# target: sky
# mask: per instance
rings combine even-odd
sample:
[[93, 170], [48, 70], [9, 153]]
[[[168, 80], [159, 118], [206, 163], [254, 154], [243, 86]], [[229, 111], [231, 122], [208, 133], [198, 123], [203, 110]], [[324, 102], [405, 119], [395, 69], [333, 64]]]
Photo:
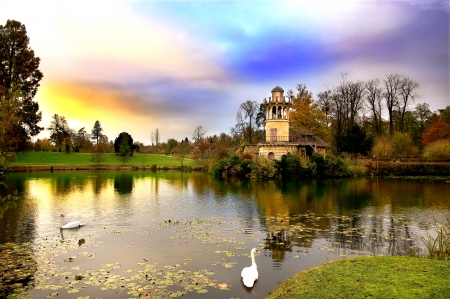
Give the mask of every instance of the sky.
[[[347, 73], [347, 79], [353, 81], [378, 78], [382, 80], [389, 74], [401, 74], [419, 82], [419, 97], [414, 103], [429, 103], [432, 112], [450, 105], [450, 53], [449, 49], [450, 1], [430, 0], [369, 0], [230, 1], [187, 1], [90, 0], [64, 1], [2, 0], [0, 4], [0, 22], [3, 26], [9, 18], [25, 24], [30, 41], [30, 46], [41, 60], [40, 69], [44, 75], [35, 98], [42, 112], [41, 127], [48, 128], [54, 114], [66, 117], [71, 128], [77, 131], [83, 127], [90, 132], [98, 119], [110, 141], [114, 139], [122, 132], [128, 132], [135, 140], [150, 145], [152, 132], [158, 129], [161, 141], [173, 138], [180, 141], [186, 137], [190, 139], [195, 128], [202, 125], [208, 136], [229, 132], [235, 123], [240, 104], [248, 100], [262, 102], [276, 85], [287, 91], [302, 83], [315, 95], [339, 85], [342, 73]], [[38, 138], [49, 138], [49, 130], [39, 133]]]

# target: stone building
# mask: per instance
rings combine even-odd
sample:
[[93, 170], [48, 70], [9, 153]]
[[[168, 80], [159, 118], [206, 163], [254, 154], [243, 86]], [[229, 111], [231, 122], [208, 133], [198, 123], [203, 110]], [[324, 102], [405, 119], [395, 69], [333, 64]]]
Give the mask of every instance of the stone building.
[[280, 160], [283, 155], [289, 153], [300, 153], [306, 156], [310, 156], [314, 153], [319, 153], [325, 155], [326, 150], [329, 146], [326, 142], [316, 136], [311, 132], [302, 128], [290, 128], [290, 122], [289, 115], [292, 103], [291, 99], [283, 95], [284, 91], [281, 87], [277, 86], [271, 90], [272, 96], [264, 99], [263, 102], [266, 112], [265, 131], [265, 141], [254, 145], [246, 145], [243, 152], [251, 152], [257, 156], [261, 157], [265, 157], [272, 160], [275, 159]]

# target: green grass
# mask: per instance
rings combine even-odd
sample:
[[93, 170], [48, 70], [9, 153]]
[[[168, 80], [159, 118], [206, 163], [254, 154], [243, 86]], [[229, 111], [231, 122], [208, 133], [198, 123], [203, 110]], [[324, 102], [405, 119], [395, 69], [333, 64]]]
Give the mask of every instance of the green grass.
[[422, 258], [408, 257], [364, 257], [360, 258], [336, 261], [303, 271], [293, 276], [282, 283], [267, 297], [268, 299], [309, 298], [330, 298], [413, 298], [450, 298], [450, 285], [448, 280], [450, 276], [450, 263], [446, 261], [441, 261]]
[[[18, 153], [15, 161], [11, 162], [11, 166], [94, 166], [97, 164], [90, 161], [92, 154], [88, 153], [70, 153], [70, 154], [58, 152], [26, 152], [24, 153]], [[151, 154], [141, 154], [137, 153], [132, 156], [130, 160], [125, 163], [125, 166], [148, 167], [153, 165], [162, 166], [180, 166], [179, 159], [170, 156]], [[99, 165], [104, 166], [122, 166], [122, 162], [112, 153], [103, 154], [106, 159]], [[183, 164], [186, 166], [191, 166], [194, 162], [189, 159], [185, 159]]]

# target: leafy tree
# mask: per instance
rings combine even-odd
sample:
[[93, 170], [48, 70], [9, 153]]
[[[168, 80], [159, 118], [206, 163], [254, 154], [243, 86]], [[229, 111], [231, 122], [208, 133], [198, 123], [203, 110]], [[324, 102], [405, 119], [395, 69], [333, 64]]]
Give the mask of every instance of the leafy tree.
[[176, 148], [178, 145], [178, 141], [172, 138], [171, 138], [167, 140], [166, 148], [166, 152], [171, 153], [173, 152], [174, 148]]
[[417, 154], [418, 150], [419, 149], [415, 146], [410, 134], [406, 133], [404, 133], [396, 132], [392, 137], [392, 144], [394, 148], [394, 155], [412, 155]]
[[446, 109], [440, 110], [440, 115], [433, 114], [432, 119], [432, 124], [423, 132], [422, 137], [422, 145], [426, 145], [440, 139], [450, 139], [450, 106], [447, 106]]
[[20, 107], [20, 103], [16, 91], [15, 95], [11, 96], [8, 101], [4, 96], [0, 96], [0, 157], [1, 161], [0, 165], [3, 166], [7, 163], [14, 159], [14, 154], [19, 148], [21, 140], [18, 137], [17, 132], [17, 128], [20, 128], [21, 121], [21, 117], [17, 113], [18, 108]]
[[16, 91], [20, 92], [19, 105], [16, 113], [20, 120], [20, 125], [16, 124], [14, 129], [15, 139], [19, 140], [19, 149], [25, 149], [27, 146], [27, 141], [34, 136], [44, 129], [38, 125], [42, 118], [38, 103], [33, 101], [33, 97], [35, 96], [41, 80], [43, 76], [39, 68], [40, 61], [39, 57], [35, 57], [34, 51], [29, 46], [29, 40], [25, 26], [19, 22], [14, 20], [8, 20], [4, 26], [0, 24], [0, 97], [10, 101], [10, 96]]
[[59, 116], [58, 114], [54, 114], [52, 118], [53, 118], [50, 125], [50, 126], [46, 129], [50, 131], [50, 139], [55, 145], [58, 152], [62, 151], [63, 141], [68, 137], [70, 138], [73, 134], [72, 130], [69, 127], [66, 118], [63, 116]]
[[91, 149], [92, 145], [91, 141], [90, 143], [91, 136], [86, 132], [84, 127], [83, 126], [77, 133], [74, 137], [73, 147], [75, 152], [87, 152]]
[[114, 143], [114, 147], [115, 153], [120, 153], [120, 149], [124, 139], [127, 143], [130, 148], [130, 150], [129, 155], [131, 156], [132, 155], [135, 148], [133, 142], [133, 138], [127, 132], [123, 132], [119, 134], [119, 136], [115, 139]]
[[[330, 132], [328, 127], [326, 123], [326, 115], [317, 102], [313, 98], [312, 93], [307, 90], [305, 85], [301, 84], [297, 84], [297, 95], [292, 97], [292, 110], [290, 114], [291, 127], [296, 128], [306, 129], [312, 131], [316, 135], [321, 138], [325, 140], [330, 140]], [[290, 89], [289, 93], [293, 93]]]
[[[117, 152], [116, 151], [118, 159], [122, 162], [123, 166], [127, 161], [131, 159], [133, 152], [132, 146], [133, 146], [132, 140], [130, 135], [126, 133], [121, 133], [122, 137], [120, 139], [119, 148]], [[116, 140], [119, 139], [120, 135], [119, 136]], [[131, 140], [131, 145], [130, 142], [130, 138]]]
[[103, 135], [102, 132], [103, 132], [103, 128], [102, 128], [100, 123], [97, 119], [92, 130], [91, 131], [91, 139], [95, 141], [96, 143], [97, 144], [101, 139]]
[[345, 133], [342, 137], [341, 146], [342, 151], [356, 154], [359, 153], [365, 155], [370, 151], [373, 145], [373, 137], [367, 136], [365, 131], [361, 129], [360, 125], [355, 124], [351, 128], [347, 129]]

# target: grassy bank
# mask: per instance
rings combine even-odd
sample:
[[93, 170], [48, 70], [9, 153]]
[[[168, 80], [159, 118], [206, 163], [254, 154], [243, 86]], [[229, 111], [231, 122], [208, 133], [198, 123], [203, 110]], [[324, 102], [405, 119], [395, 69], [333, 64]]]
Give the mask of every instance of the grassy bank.
[[267, 297], [268, 299], [307, 298], [383, 298], [450, 298], [450, 285], [447, 280], [450, 275], [450, 262], [422, 258], [406, 257], [364, 257], [360, 258], [336, 261], [303, 271], [293, 276], [282, 283]]
[[[15, 167], [56, 167], [67, 166], [90, 167], [98, 166], [97, 164], [91, 161], [92, 154], [88, 153], [70, 153], [70, 154], [58, 152], [26, 152], [24, 153], [18, 153], [15, 161], [12, 162], [10, 166]], [[151, 154], [141, 154], [137, 153], [132, 156], [130, 160], [125, 163], [125, 166], [138, 167], [150, 167], [154, 165], [172, 167], [181, 167], [180, 160], [174, 157], [170, 156]], [[101, 166], [112, 167], [121, 167], [122, 163], [114, 153], [103, 154], [104, 160], [100, 164]], [[184, 166], [191, 166], [194, 162], [189, 159], [184, 159]]]

